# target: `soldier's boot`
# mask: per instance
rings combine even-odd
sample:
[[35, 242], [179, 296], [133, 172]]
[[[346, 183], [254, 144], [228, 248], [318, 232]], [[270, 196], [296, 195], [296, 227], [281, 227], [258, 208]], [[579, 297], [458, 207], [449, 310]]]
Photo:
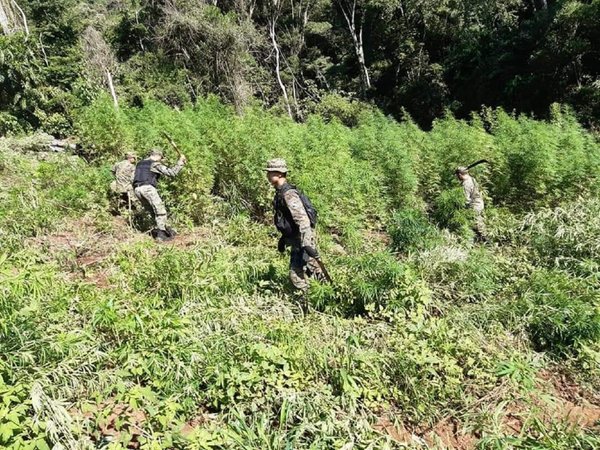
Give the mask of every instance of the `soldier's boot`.
[[157, 230], [155, 236], [155, 240], [161, 242], [169, 241], [173, 239], [173, 237], [169, 236], [165, 230]]
[[173, 229], [169, 227], [166, 227], [166, 232], [169, 237], [174, 238], [178, 233]]
[[486, 235], [479, 230], [476, 229], [475, 232], [475, 237], [474, 241], [477, 243], [485, 244], [489, 242], [489, 241]]

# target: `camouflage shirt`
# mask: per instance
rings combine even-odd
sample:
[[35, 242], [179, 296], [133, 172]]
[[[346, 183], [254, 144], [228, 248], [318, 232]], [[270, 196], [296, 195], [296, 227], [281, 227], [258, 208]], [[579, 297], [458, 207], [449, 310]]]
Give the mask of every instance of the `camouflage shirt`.
[[184, 165], [180, 160], [174, 166], [170, 168], [160, 162], [153, 163], [150, 169], [151, 171], [160, 175], [168, 176], [169, 177], [173, 177], [177, 175], [182, 169]]
[[113, 191], [120, 193], [124, 193], [130, 191], [132, 188], [132, 184], [135, 172], [135, 164], [130, 163], [127, 159], [117, 163], [113, 166], [112, 171], [115, 177], [115, 181], [113, 185]]
[[473, 208], [483, 208], [483, 198], [480, 192], [477, 182], [469, 175], [465, 180], [462, 181], [463, 190], [465, 196], [466, 206]]
[[314, 245], [312, 240], [313, 232], [311, 227], [309, 218], [303, 203], [298, 193], [295, 189], [288, 189], [283, 195], [286, 204], [292, 216], [292, 218], [299, 229], [302, 246], [310, 246]]

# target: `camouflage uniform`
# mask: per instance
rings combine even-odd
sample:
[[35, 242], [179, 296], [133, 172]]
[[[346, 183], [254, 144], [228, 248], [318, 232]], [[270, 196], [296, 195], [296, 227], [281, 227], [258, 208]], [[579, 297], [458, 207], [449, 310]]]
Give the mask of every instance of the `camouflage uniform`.
[[[167, 231], [167, 212], [164, 204], [154, 184], [138, 183], [136, 179], [134, 190], [135, 194], [146, 210], [152, 214], [155, 220], [157, 229], [163, 231]], [[149, 171], [156, 175], [155, 183], [161, 175], [175, 177], [181, 170], [184, 164], [180, 161], [174, 166], [170, 168], [160, 162], [147, 159], [140, 162], [137, 166], [144, 165], [149, 165]]]
[[299, 229], [299, 234], [295, 236], [285, 237], [286, 246], [290, 246], [291, 250], [289, 272], [290, 279], [296, 288], [305, 291], [308, 289], [308, 283], [307, 276], [315, 275], [318, 279], [322, 276], [320, 267], [315, 259], [306, 254], [303, 248], [308, 246], [316, 249], [316, 231], [310, 225], [310, 220], [298, 193], [295, 189], [291, 189], [283, 194], [284, 200], [295, 222]]
[[[319, 279], [323, 277], [322, 271], [316, 260], [308, 255], [303, 247], [311, 247], [316, 250], [316, 232], [311, 226], [310, 220], [303, 203], [297, 190], [293, 189], [286, 183], [285, 185], [278, 187], [275, 195], [274, 204], [280, 204], [282, 208], [287, 208], [295, 225], [297, 226], [297, 233], [290, 235], [283, 236], [286, 245], [291, 248], [289, 271], [289, 276], [292, 283], [299, 290], [306, 292], [309, 286], [308, 277], [313, 276]], [[281, 159], [270, 160], [266, 170], [274, 172], [287, 173], [287, 169], [285, 161]], [[277, 202], [280, 198], [284, 202]], [[275, 213], [277, 216], [277, 209]]]
[[130, 209], [132, 205], [136, 205], [138, 203], [134, 192], [132, 184], [134, 177], [136, 165], [127, 159], [115, 164], [112, 168], [112, 172], [116, 179], [110, 185], [111, 190], [118, 198], [117, 203], [118, 201], [117, 209], [125, 208]]
[[461, 180], [466, 202], [465, 206], [473, 210], [475, 217], [475, 224], [474, 229], [479, 239], [485, 239], [486, 235], [486, 228], [483, 215], [484, 207], [484, 202], [477, 183], [469, 174], [464, 180]]

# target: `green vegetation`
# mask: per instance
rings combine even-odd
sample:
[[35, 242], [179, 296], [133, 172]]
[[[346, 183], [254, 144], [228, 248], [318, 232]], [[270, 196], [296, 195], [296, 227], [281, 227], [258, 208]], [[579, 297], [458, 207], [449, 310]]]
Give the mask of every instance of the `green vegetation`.
[[[0, 0], [0, 447], [19, 450], [74, 449], [325, 449], [356, 450], [415, 448], [591, 450], [600, 448], [600, 94], [598, 55], [600, 0], [404, 0], [400, 1], [320, 0], [313, 2]], [[286, 258], [278, 255], [271, 213], [272, 191], [261, 168], [273, 156], [287, 159], [292, 181], [303, 189], [319, 211], [319, 247], [334, 283], [310, 285], [307, 314], [289, 284]], [[190, 161], [178, 177], [162, 181], [161, 192], [179, 236], [169, 244], [156, 245], [138, 222], [110, 215], [110, 167], [128, 151], [142, 153], [161, 145], [174, 160], [162, 132], [170, 134]], [[467, 210], [453, 169], [483, 158], [491, 161], [472, 170], [484, 194], [490, 244], [474, 245], [472, 210]], [[80, 145], [74, 154], [46, 152], [52, 137], [71, 138]]]
[[[92, 165], [75, 156], [23, 152], [23, 138], [1, 140], [0, 237], [0, 445], [9, 448], [101, 448], [278, 449], [381, 448], [594, 449], [600, 445], [595, 394], [600, 388], [599, 187], [600, 147], [566, 109], [554, 108], [551, 121], [542, 122], [493, 110], [465, 122], [446, 115], [427, 134], [409, 121], [398, 123], [369, 108], [361, 110], [350, 129], [332, 115], [327, 121], [315, 114], [300, 124], [254, 107], [241, 116], [213, 98], [176, 111], [158, 102], [115, 110], [109, 97], [102, 97], [79, 112], [74, 124]], [[159, 131], [169, 131], [190, 160], [181, 176], [161, 186], [180, 235], [172, 244], [159, 245], [108, 214], [109, 165], [124, 151], [165, 144]], [[288, 284], [285, 258], [279, 257], [270, 216], [270, 191], [261, 168], [274, 155], [289, 159], [293, 182], [300, 184], [319, 209], [321, 248], [335, 282], [331, 285], [312, 284], [308, 297], [313, 311], [304, 316]], [[493, 244], [476, 247], [452, 169], [481, 155], [494, 163], [473, 170], [486, 193], [488, 223]], [[585, 419], [573, 420], [575, 398], [566, 394], [567, 385], [577, 385]]]
[[5, 0], [0, 7], [2, 17], [0, 43], [0, 134], [40, 129], [60, 137], [70, 134], [80, 106], [89, 105], [99, 92], [109, 93], [113, 85], [117, 102], [122, 106], [142, 106], [149, 100], [156, 100], [181, 109], [209, 95], [217, 95], [240, 113], [256, 103], [302, 122], [314, 112], [326, 117], [339, 116], [347, 126], [355, 123], [365, 101], [400, 119], [408, 114], [424, 129], [448, 111], [463, 119], [484, 105], [548, 118], [551, 103], [569, 104], [585, 127], [598, 128], [600, 112], [599, 67], [597, 53], [600, 0], [401, 0], [317, 0], [310, 2], [260, 2], [169, 0], [123, 2], [59, 0]]

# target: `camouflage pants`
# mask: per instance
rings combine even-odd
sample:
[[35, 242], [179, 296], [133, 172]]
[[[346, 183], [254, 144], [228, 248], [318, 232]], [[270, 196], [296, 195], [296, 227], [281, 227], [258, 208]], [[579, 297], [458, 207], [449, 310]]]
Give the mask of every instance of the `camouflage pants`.
[[473, 203], [472, 207], [474, 214], [474, 225], [473, 229], [479, 239], [486, 239], [486, 227], [483, 212], [484, 212], [484, 208], [483, 204], [479, 203]]
[[[308, 255], [302, 248], [300, 236], [286, 239], [286, 245], [291, 246], [291, 251], [289, 273], [290, 279], [295, 288], [304, 292], [308, 290], [309, 283], [308, 278], [311, 277], [315, 277], [319, 279], [323, 277], [322, 272], [316, 260]], [[313, 236], [311, 246], [316, 249], [316, 238], [313, 231]]]
[[136, 197], [133, 188], [129, 191], [125, 192], [113, 192], [114, 201], [118, 210], [124, 210], [135, 209], [139, 205], [139, 201]]
[[167, 212], [163, 202], [158, 193], [157, 189], [150, 185], [135, 187], [135, 194], [146, 210], [152, 214], [155, 220], [157, 229], [164, 231], [166, 230], [167, 218]]

